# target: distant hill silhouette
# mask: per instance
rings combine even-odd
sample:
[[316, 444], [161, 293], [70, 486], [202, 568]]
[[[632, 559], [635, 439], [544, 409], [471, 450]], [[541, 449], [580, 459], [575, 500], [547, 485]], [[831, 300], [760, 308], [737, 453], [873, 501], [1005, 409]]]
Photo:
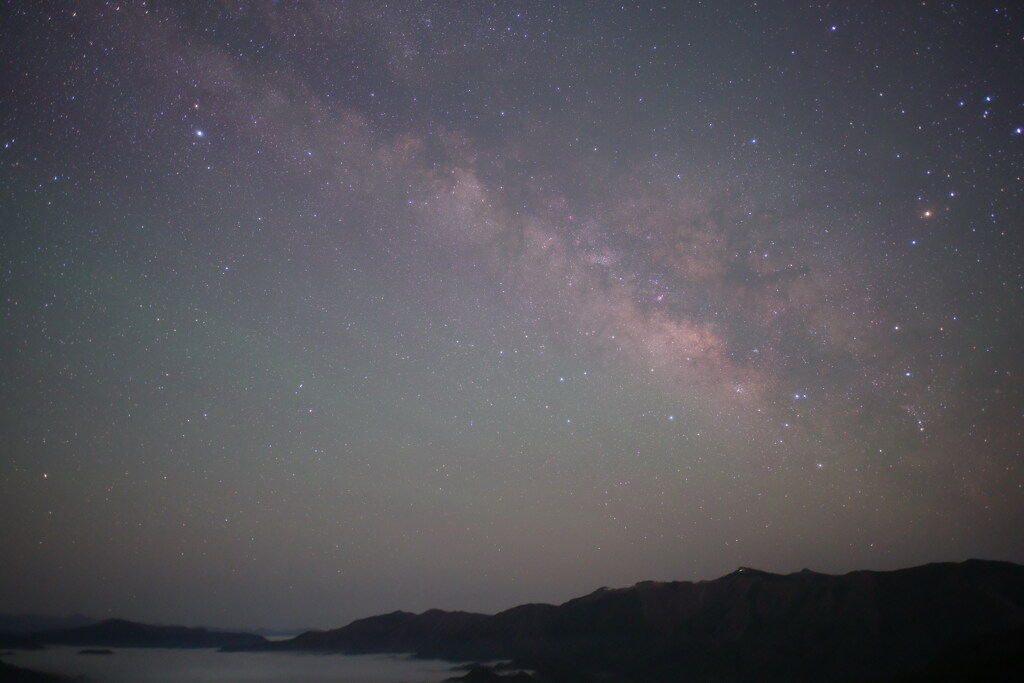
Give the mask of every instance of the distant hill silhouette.
[[38, 633], [31, 635], [34, 640], [41, 643], [82, 646], [187, 648], [248, 648], [257, 647], [267, 642], [263, 637], [255, 634], [212, 631], [202, 628], [191, 628], [180, 626], [154, 626], [117, 619], [110, 619], [84, 627]]
[[11, 634], [28, 634], [46, 631], [70, 629], [95, 624], [99, 620], [78, 614], [66, 617], [59, 617], [31, 614], [14, 615], [10, 614], [0, 614], [0, 633]]
[[[80, 615], [75, 615], [68, 617], [59, 617], [30, 614], [13, 615], [9, 614], [0, 614], [0, 648], [8, 648], [28, 650], [33, 649], [40, 649], [44, 646], [32, 635], [42, 631], [74, 628], [94, 624], [97, 620]], [[0, 681], [8, 680], [0, 676]]]
[[601, 680], [670, 681], [923, 681], [956, 669], [961, 680], [971, 679], [971, 671], [986, 672], [980, 680], [1005, 680], [999, 675], [1019, 675], [1024, 633], [1024, 567], [1010, 563], [972, 560], [885, 572], [859, 571], [837, 576], [805, 571], [782, 576], [744, 567], [717, 580], [698, 582], [647, 582], [620, 589], [602, 589], [560, 605], [527, 604], [493, 615], [433, 610], [420, 614], [398, 612], [359, 620], [337, 630], [308, 632], [288, 641], [256, 644], [256, 649], [346, 652], [414, 652], [422, 656], [471, 661], [506, 659], [537, 672], [544, 680]]

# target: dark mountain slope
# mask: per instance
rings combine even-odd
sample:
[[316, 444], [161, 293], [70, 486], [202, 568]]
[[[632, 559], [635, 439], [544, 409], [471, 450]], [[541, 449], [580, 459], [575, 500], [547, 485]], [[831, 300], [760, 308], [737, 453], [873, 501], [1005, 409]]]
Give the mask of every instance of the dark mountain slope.
[[434, 610], [418, 615], [402, 612], [361, 620], [334, 631], [306, 633], [290, 641], [264, 646], [276, 649], [365, 652], [403, 651], [458, 660], [514, 659], [537, 670], [570, 670], [592, 675], [611, 674], [622, 680], [678, 680], [686, 678], [709, 681], [770, 680], [862, 680], [895, 676], [927, 666], [943, 654], [972, 640], [1012, 640], [1024, 625], [1024, 567], [1008, 563], [971, 560], [963, 563], [936, 564], [890, 572], [859, 571], [837, 577], [806, 571], [783, 576], [744, 568], [711, 582], [647, 582], [623, 589], [602, 589], [560, 605], [523, 605], [492, 616]]
[[389, 614], [358, 620], [344, 627], [328, 631], [312, 631], [304, 633], [290, 640], [272, 644], [274, 649], [343, 651], [364, 653], [379, 652], [410, 652], [441, 647], [460, 638], [466, 633], [471, 633], [484, 622], [493, 618], [487, 615], [462, 612], [447, 612], [439, 610], [430, 610], [419, 615], [398, 611]]

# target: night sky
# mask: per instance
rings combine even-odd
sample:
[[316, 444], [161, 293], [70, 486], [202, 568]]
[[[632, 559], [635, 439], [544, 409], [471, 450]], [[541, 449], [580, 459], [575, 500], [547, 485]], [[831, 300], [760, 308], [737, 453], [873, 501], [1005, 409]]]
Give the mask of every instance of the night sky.
[[773, 571], [883, 569], [977, 557], [1024, 562], [1024, 178], [1024, 12], [1011, 2], [874, 2], [243, 2], [8, 2], [2, 7], [0, 51], [0, 611], [109, 616], [186, 625], [334, 627], [377, 613], [435, 607], [491, 612], [529, 601], [560, 602], [604, 585], [715, 578], [743, 565]]

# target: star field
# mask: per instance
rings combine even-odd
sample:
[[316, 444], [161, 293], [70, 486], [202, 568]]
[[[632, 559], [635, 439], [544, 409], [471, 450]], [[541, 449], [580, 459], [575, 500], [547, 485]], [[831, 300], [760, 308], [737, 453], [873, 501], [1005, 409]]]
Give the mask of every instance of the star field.
[[971, 557], [1024, 561], [1023, 449], [1024, 141], [1024, 20], [1010, 4], [981, 2], [353, 3], [6, 2], [3, 12], [0, 175], [0, 516], [0, 612], [73, 613], [214, 626], [335, 627], [369, 614], [435, 607], [493, 612], [526, 601], [560, 601], [603, 585], [714, 578], [743, 564], [773, 571], [883, 569]]

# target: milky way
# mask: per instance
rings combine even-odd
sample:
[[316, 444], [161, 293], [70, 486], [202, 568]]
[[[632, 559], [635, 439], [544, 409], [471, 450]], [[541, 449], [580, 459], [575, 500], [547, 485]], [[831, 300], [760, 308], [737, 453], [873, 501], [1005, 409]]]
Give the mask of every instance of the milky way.
[[220, 626], [337, 626], [367, 614], [434, 607], [488, 611], [649, 579], [708, 579], [745, 564], [773, 571], [882, 569], [975, 556], [1024, 562], [1021, 392], [1024, 183], [1024, 20], [1012, 6], [987, 3], [530, 3], [110, 3], [12, 3], [5, 6], [1, 45], [2, 93], [0, 453], [0, 612], [72, 613]]

